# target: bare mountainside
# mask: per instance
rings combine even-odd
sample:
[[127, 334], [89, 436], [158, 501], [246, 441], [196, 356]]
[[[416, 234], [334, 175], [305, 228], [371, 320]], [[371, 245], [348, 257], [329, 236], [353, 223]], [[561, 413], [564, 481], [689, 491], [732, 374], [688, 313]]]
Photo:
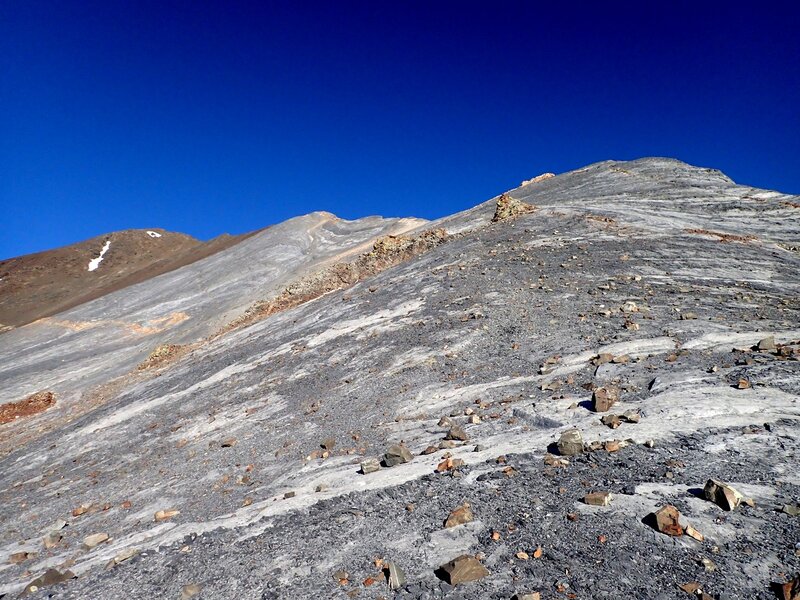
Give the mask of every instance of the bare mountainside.
[[0, 407], [17, 417], [0, 426], [0, 521], [2, 528], [0, 594], [64, 598], [690, 598], [797, 598], [800, 545], [800, 198], [738, 185], [717, 171], [656, 158], [625, 162], [607, 161], [551, 178], [539, 178], [463, 213], [432, 222], [368, 219], [346, 223], [320, 212], [275, 226], [213, 256], [0, 336]]
[[233, 236], [225, 234], [207, 242], [202, 242], [188, 235], [157, 229], [146, 229], [115, 232], [60, 248], [0, 261], [0, 331], [29, 323], [37, 319], [50, 316], [117, 290], [179, 268], [234, 245], [253, 234]]

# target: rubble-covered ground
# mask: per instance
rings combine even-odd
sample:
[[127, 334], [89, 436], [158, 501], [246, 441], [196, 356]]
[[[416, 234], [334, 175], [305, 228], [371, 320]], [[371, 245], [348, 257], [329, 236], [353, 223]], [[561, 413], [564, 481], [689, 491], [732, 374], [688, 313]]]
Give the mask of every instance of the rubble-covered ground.
[[[0, 552], [18, 558], [0, 566], [0, 592], [15, 596], [48, 568], [69, 569], [77, 578], [36, 590], [32, 597], [101, 598], [347, 598], [510, 598], [515, 594], [540, 592], [542, 598], [690, 598], [679, 586], [696, 581], [711, 598], [775, 598], [771, 583], [788, 581], [800, 568], [800, 518], [791, 513], [800, 500], [800, 254], [800, 214], [797, 198], [736, 185], [721, 174], [663, 158], [622, 163], [608, 162], [523, 186], [509, 195], [539, 208], [493, 223], [494, 201], [429, 225], [449, 231], [445, 243], [369, 279], [200, 344], [178, 360], [132, 382], [88, 414], [40, 435], [0, 460]], [[490, 574], [451, 588], [437, 574], [438, 567], [461, 555], [476, 556]], [[671, 503], [704, 539], [669, 536], [654, 530], [647, 515]], [[702, 496], [709, 478], [726, 481], [749, 501], [728, 512]], [[409, 462], [362, 475], [359, 464], [402, 442], [415, 457]], [[589, 451], [558, 464], [556, 441], [567, 430], [579, 429]], [[619, 395], [608, 413], [597, 413], [591, 397], [599, 386]], [[400, 589], [390, 590], [381, 567], [391, 561], [406, 573]], [[465, 501], [474, 515], [471, 522], [447, 529], [443, 523]], [[610, 429], [600, 418], [629, 411], [640, 419]], [[590, 491], [610, 491], [609, 506], [588, 506], [582, 499]], [[446, 440], [445, 416], [465, 430], [467, 440]], [[84, 538], [99, 532], [111, 538], [87, 549]], [[465, 465], [436, 473], [448, 454]]]

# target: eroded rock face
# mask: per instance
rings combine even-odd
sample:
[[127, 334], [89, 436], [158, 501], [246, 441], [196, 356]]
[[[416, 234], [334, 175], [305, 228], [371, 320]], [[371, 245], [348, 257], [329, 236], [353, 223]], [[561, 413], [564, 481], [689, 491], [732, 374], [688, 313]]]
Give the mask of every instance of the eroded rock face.
[[517, 199], [512, 198], [508, 193], [503, 193], [497, 200], [495, 213], [491, 222], [498, 222], [507, 220], [535, 211], [536, 207]]

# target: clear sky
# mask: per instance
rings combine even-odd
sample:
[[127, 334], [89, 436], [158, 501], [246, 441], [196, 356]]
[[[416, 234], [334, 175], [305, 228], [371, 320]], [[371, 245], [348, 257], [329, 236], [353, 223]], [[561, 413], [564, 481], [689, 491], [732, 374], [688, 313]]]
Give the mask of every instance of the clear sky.
[[208, 239], [222, 232], [245, 232], [315, 210], [327, 210], [347, 219], [368, 215], [438, 217], [471, 206], [544, 171], [562, 172], [601, 160], [661, 155], [720, 169], [738, 182], [800, 194], [800, 10], [797, 3], [608, 2], [418, 1], [238, 2], [110, 0], [0, 1], [0, 258], [67, 244], [115, 230], [158, 226]]

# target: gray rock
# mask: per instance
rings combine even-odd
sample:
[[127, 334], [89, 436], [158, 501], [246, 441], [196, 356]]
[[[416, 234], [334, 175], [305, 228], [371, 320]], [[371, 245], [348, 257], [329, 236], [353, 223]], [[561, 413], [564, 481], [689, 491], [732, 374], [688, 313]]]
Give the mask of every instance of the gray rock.
[[384, 465], [390, 467], [409, 462], [413, 459], [413, 455], [408, 448], [401, 444], [395, 444], [388, 448], [384, 456]]
[[378, 460], [373, 458], [369, 458], [361, 462], [360, 465], [361, 473], [365, 475], [371, 473], [375, 472], [380, 470], [381, 466]]
[[582, 436], [579, 430], [573, 429], [563, 433], [558, 441], [557, 446], [559, 453], [564, 456], [571, 456], [581, 454], [584, 452], [584, 444]]
[[445, 441], [446, 440], [468, 441], [468, 436], [462, 427], [457, 425], [453, 425], [448, 431], [445, 437]]
[[468, 555], [462, 555], [442, 565], [437, 571], [437, 576], [450, 585], [453, 586], [477, 580], [490, 575], [489, 571], [474, 556]]

